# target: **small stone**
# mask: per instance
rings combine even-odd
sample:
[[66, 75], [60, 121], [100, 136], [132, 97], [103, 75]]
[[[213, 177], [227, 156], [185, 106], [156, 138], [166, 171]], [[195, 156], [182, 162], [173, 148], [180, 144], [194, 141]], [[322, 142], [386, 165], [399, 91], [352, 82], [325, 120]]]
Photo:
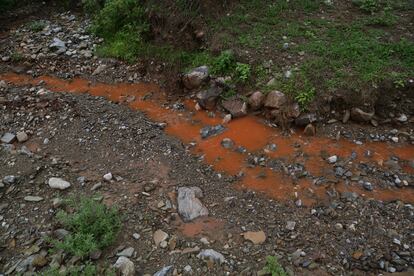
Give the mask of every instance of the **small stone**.
[[139, 240], [141, 236], [140, 234], [136, 233], [135, 234], [134, 232], [133, 237], [135, 240]]
[[371, 121], [375, 113], [376, 112], [370, 112], [372, 113], [365, 112], [362, 110], [358, 108], [352, 108], [351, 113], [351, 115], [350, 115], [353, 120], [359, 122], [367, 122]]
[[232, 119], [232, 115], [230, 114], [226, 114], [223, 119], [222, 122], [224, 124], [228, 124]]
[[159, 246], [161, 242], [166, 241], [169, 236], [168, 234], [160, 229], [156, 231], [155, 232], [153, 236], [154, 241], [156, 246], [158, 247]]
[[28, 136], [25, 132], [17, 132], [16, 135], [18, 142], [22, 143], [27, 141], [29, 137]]
[[328, 158], [328, 163], [333, 164], [337, 162], [338, 159], [339, 158], [335, 155], [332, 156]]
[[404, 114], [401, 114], [397, 119], [398, 121], [403, 123], [408, 121], [408, 117]]
[[97, 75], [103, 72], [108, 67], [104, 64], [100, 64], [94, 71], [92, 74], [93, 75]]
[[127, 257], [122, 256], [120, 257], [119, 257], [114, 265], [114, 267], [118, 272], [122, 276], [134, 276], [135, 274], [135, 268], [134, 263], [127, 258]]
[[153, 276], [165, 276], [170, 275], [171, 271], [172, 273], [173, 266], [166, 266], [164, 267], [160, 270], [153, 274]]
[[225, 262], [225, 260], [224, 256], [220, 253], [212, 249], [204, 249], [206, 250], [202, 250], [197, 256], [197, 258], [207, 261], [210, 261], [221, 264]]
[[372, 184], [373, 183], [368, 182], [364, 182], [363, 184], [363, 188], [368, 191], [372, 191], [374, 188]]
[[398, 143], [399, 142], [399, 138], [397, 137], [392, 137], [391, 139], [394, 143]]
[[341, 223], [337, 223], [336, 222], [335, 227], [337, 230], [342, 230], [343, 229], [343, 225]]
[[193, 271], [192, 267], [190, 265], [186, 265], [183, 269], [184, 273], [189, 274], [191, 274]]
[[104, 180], [109, 182], [110, 181], [114, 178], [113, 177], [112, 173], [108, 172], [110, 173], [105, 174], [103, 177]]
[[209, 245], [210, 243], [207, 238], [204, 237], [200, 239], [200, 242], [205, 245]]
[[102, 187], [102, 183], [100, 182], [96, 183], [91, 189], [91, 191], [94, 191]]
[[17, 179], [17, 177], [13, 175], [8, 175], [4, 177], [2, 181], [2, 183], [4, 183], [6, 185], [11, 185], [15, 183], [16, 183]]
[[10, 133], [5, 133], [0, 140], [1, 140], [2, 143], [9, 144], [13, 143], [15, 141], [16, 137], [14, 134]]
[[286, 228], [287, 230], [292, 231], [295, 229], [296, 223], [297, 222], [291, 221], [287, 221]]
[[61, 178], [57, 178], [53, 177], [49, 179], [48, 183], [50, 188], [64, 190], [70, 187], [71, 185], [70, 183], [66, 181]]
[[39, 202], [43, 200], [43, 197], [37, 196], [28, 196], [24, 197], [24, 200], [30, 202]]
[[266, 236], [264, 232], [263, 231], [259, 231], [255, 232], [250, 231], [242, 234], [244, 238], [245, 239], [250, 241], [255, 245], [264, 243], [266, 239]]
[[129, 247], [125, 249], [120, 252], [117, 253], [117, 256], [132, 257], [132, 256], [134, 252], [135, 251], [133, 247]]
[[178, 212], [185, 222], [188, 222], [198, 217], [203, 216], [207, 216], [209, 213], [206, 207], [202, 203], [199, 199], [203, 196], [202, 191], [199, 187], [180, 187], [178, 190], [177, 202], [178, 204]]
[[224, 138], [221, 142], [221, 144], [224, 148], [229, 149], [233, 148], [234, 144], [234, 142], [229, 138]]

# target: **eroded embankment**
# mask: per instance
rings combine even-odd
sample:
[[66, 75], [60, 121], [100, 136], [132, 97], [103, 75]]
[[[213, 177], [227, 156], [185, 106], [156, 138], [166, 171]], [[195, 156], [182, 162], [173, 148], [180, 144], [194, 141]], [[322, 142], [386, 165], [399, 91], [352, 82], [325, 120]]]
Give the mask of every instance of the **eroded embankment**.
[[[359, 182], [336, 176], [335, 166], [326, 162], [326, 156], [337, 155], [340, 161], [346, 163], [347, 171], [354, 175], [360, 175], [359, 166], [368, 163], [377, 170], [387, 171], [385, 163], [392, 157], [398, 158], [406, 174], [412, 173], [413, 169], [406, 164], [414, 158], [414, 149], [413, 145], [394, 144], [379, 142], [369, 142], [359, 145], [344, 139], [334, 140], [324, 137], [307, 137], [296, 134], [287, 137], [277, 130], [262, 123], [259, 117], [247, 116], [230, 122], [222, 134], [204, 139], [200, 137], [200, 129], [207, 125], [218, 125], [223, 121], [219, 116], [211, 117], [205, 112], [195, 110], [192, 100], [185, 101], [185, 109], [179, 110], [168, 108], [164, 105], [164, 92], [155, 84], [113, 84], [95, 83], [82, 79], [75, 79], [68, 81], [48, 76], [33, 78], [27, 75], [3, 74], [0, 78], [16, 85], [36, 85], [43, 81], [43, 86], [54, 92], [87, 93], [96, 96], [103, 96], [114, 102], [121, 102], [132, 108], [145, 112], [151, 120], [168, 123], [164, 131], [186, 143], [194, 142], [195, 146], [191, 148], [193, 154], [204, 155], [204, 161], [218, 171], [241, 176], [236, 185], [239, 188], [246, 188], [264, 192], [271, 197], [283, 201], [300, 199], [305, 205], [311, 205], [327, 198], [329, 192], [335, 191], [340, 192], [351, 191], [367, 197], [386, 201], [399, 199], [405, 202], [414, 203], [414, 189], [407, 187], [398, 188], [381, 184], [379, 179], [373, 181], [375, 188], [371, 191], [364, 190]], [[274, 160], [275, 166], [267, 164], [253, 164], [247, 160], [253, 156], [263, 157], [263, 160]], [[226, 148], [221, 145], [222, 138], [229, 138], [235, 143], [234, 147]], [[298, 168], [304, 171], [299, 177], [296, 173]], [[264, 150], [270, 145], [274, 145], [272, 150]]]

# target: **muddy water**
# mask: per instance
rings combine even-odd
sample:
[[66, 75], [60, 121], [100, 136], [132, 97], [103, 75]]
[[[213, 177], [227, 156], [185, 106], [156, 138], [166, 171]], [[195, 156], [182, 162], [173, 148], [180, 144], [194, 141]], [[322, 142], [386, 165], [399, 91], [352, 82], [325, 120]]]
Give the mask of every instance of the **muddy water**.
[[[342, 180], [335, 178], [333, 167], [324, 160], [324, 156], [337, 155], [342, 159], [349, 158], [354, 151], [358, 157], [352, 161], [355, 169], [360, 162], [374, 164], [378, 167], [382, 167], [384, 162], [392, 156], [396, 156], [401, 160], [414, 160], [414, 147], [410, 145], [398, 145], [386, 143], [375, 142], [358, 145], [343, 139], [337, 141], [322, 137], [314, 137], [310, 138], [297, 134], [287, 137], [282, 135], [279, 131], [269, 127], [262, 123], [260, 118], [249, 116], [232, 121], [226, 126], [227, 130], [220, 135], [206, 139], [201, 139], [200, 130], [203, 126], [221, 124], [221, 117], [210, 118], [205, 111], [194, 111], [194, 103], [189, 100], [185, 102], [186, 110], [178, 111], [167, 108], [161, 103], [165, 102], [163, 92], [158, 86], [151, 84], [116, 84], [92, 83], [83, 79], [76, 79], [69, 81], [47, 76], [35, 78], [26, 75], [4, 74], [0, 78], [16, 85], [37, 84], [44, 80], [44, 86], [48, 89], [55, 92], [88, 93], [95, 96], [103, 96], [115, 102], [123, 102], [133, 109], [143, 111], [153, 120], [167, 123], [166, 132], [180, 139], [185, 143], [195, 142], [196, 146], [191, 149], [194, 154], [203, 155], [206, 163], [211, 165], [218, 171], [233, 175], [243, 172], [243, 176], [235, 186], [239, 188], [246, 188], [262, 192], [278, 200], [284, 201], [300, 199], [306, 205], [312, 205], [327, 198], [327, 191], [335, 190], [339, 192], [348, 191], [356, 192], [362, 196], [386, 201], [399, 199], [406, 202], [414, 203], [414, 190], [410, 188], [380, 188], [374, 183], [376, 187], [372, 192], [365, 191], [358, 183], [346, 183]], [[285, 172], [276, 171], [266, 167], [251, 167], [246, 163], [247, 155], [221, 146], [222, 138], [231, 138], [237, 146], [242, 146], [249, 152], [262, 152], [265, 147], [270, 144], [276, 144], [278, 148], [274, 151], [265, 151], [264, 154], [268, 157], [282, 160], [289, 163], [299, 163], [304, 164], [306, 169], [314, 178], [322, 176], [332, 180], [329, 184], [315, 185], [312, 178], [303, 178], [297, 179], [287, 176]], [[365, 154], [368, 150], [373, 153], [369, 158]], [[152, 95], [149, 99], [143, 96]]]

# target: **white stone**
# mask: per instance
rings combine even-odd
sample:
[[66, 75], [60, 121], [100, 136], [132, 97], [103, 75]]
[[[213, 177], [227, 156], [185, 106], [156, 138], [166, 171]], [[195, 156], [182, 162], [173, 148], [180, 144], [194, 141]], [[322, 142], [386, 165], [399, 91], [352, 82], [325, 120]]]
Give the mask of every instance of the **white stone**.
[[110, 173], [108, 173], [103, 176], [103, 179], [107, 181], [111, 181], [113, 177], [112, 174], [113, 173], [108, 172]]
[[49, 187], [54, 188], [52, 189], [57, 189], [64, 190], [70, 187], [71, 185], [70, 183], [66, 181], [61, 178], [57, 178], [53, 177], [49, 179], [48, 183]]
[[338, 158], [335, 154], [334, 156], [329, 157], [328, 160], [329, 163], [332, 164], [337, 162]]

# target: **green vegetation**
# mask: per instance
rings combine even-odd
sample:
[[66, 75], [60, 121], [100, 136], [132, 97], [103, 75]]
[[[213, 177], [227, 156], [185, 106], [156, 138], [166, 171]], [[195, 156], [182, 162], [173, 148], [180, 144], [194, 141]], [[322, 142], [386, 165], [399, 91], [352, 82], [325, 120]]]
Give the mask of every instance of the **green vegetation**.
[[277, 258], [273, 256], [268, 256], [266, 259], [266, 264], [264, 268], [265, 272], [270, 274], [273, 276], [286, 276], [288, 275], [283, 268], [278, 262]]
[[12, 53], [10, 57], [13, 62], [18, 62], [22, 61], [24, 57], [23, 56], [20, 52], [15, 51], [15, 52]]
[[38, 21], [33, 21], [28, 24], [28, 27], [31, 31], [36, 32], [42, 31], [46, 26], [46, 23], [44, 21], [40, 21], [40, 20]]
[[36, 275], [49, 276], [76, 276], [80, 275], [87, 276], [94, 276], [98, 275], [97, 268], [96, 266], [89, 262], [84, 265], [71, 267], [66, 271], [59, 271], [59, 268], [53, 267], [46, 270]]
[[61, 249], [76, 256], [83, 257], [94, 251], [105, 248], [113, 243], [121, 227], [121, 221], [117, 210], [113, 208], [109, 208], [93, 199], [86, 198], [82, 198], [78, 201], [74, 199], [68, 201], [69, 205], [76, 210], [72, 213], [67, 213], [63, 211], [58, 212], [57, 218], [62, 225], [71, 233], [62, 240], [64, 241], [52, 240], [52, 244], [58, 249]]

